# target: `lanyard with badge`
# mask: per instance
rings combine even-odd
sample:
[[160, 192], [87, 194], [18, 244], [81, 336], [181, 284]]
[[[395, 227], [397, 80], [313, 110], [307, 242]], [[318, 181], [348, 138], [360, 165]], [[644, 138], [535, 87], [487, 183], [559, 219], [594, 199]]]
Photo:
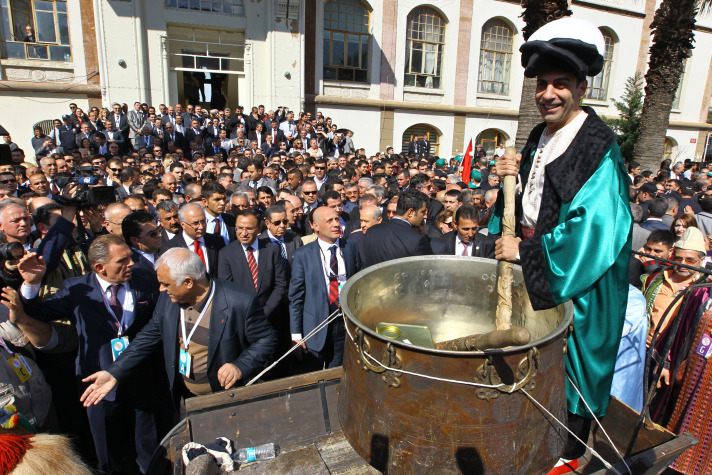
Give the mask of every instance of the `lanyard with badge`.
[[14, 353], [7, 345], [2, 336], [0, 336], [0, 345], [10, 356], [7, 360], [21, 382], [23, 383], [29, 380], [32, 374], [32, 370], [26, 359], [22, 355]]
[[[327, 259], [327, 257], [320, 245], [319, 249], [322, 255], [322, 260], [323, 268], [327, 281], [330, 282], [334, 280], [338, 280], [338, 291], [340, 296], [342, 288], [346, 281], [346, 274], [341, 274], [335, 275], [331, 269], [330, 262], [330, 254]], [[340, 251], [337, 245], [337, 255]], [[337, 258], [337, 267], [338, 265], [338, 256]]]
[[[123, 335], [124, 330], [123, 325], [123, 315], [121, 321], [116, 316], [108, 300], [107, 300], [104, 290], [101, 294], [106, 307], [109, 313], [113, 319], [117, 328], [118, 332], [117, 338], [110, 340], [113, 362], [128, 348], [129, 344], [128, 336]], [[125, 311], [129, 311], [133, 309], [126, 308]], [[118, 298], [118, 290], [117, 292], [117, 300]]]
[[215, 284], [212, 284], [210, 294], [203, 309], [200, 314], [189, 334], [186, 334], [185, 310], [181, 308], [181, 325], [183, 344], [183, 348], [180, 348], [179, 355], [179, 366], [178, 370], [180, 374], [186, 377], [191, 377], [192, 357], [188, 352], [190, 342], [202, 319], [210, 306], [213, 296], [215, 288]]

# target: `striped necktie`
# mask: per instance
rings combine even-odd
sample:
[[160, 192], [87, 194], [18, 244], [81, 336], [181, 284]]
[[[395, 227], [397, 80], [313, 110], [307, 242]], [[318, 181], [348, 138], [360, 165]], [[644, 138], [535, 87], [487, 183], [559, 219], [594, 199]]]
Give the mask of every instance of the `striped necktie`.
[[252, 245], [246, 248], [247, 252], [247, 259], [255, 289], [256, 291], [258, 288], [258, 280], [257, 265], [256, 261], [254, 257]]
[[279, 240], [274, 240], [273, 243], [279, 247], [284, 270], [286, 275], [289, 276], [290, 271], [290, 267], [287, 255], [285, 246], [283, 242]]

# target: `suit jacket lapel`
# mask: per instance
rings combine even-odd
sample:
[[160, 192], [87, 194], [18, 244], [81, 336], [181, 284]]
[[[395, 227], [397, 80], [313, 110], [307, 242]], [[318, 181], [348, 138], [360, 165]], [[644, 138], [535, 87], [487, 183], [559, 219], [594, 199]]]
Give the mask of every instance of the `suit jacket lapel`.
[[[268, 251], [266, 250], [267, 246], [266, 241], [261, 241], [257, 239], [254, 244], [256, 244], [258, 249], [261, 254], [258, 260], [258, 284], [257, 289], [261, 289], [263, 281], [266, 267], [267, 267], [267, 255]], [[269, 245], [274, 245], [270, 243]]]
[[226, 319], [228, 315], [228, 307], [224, 291], [217, 281], [213, 280], [213, 285], [215, 285], [215, 291], [212, 302], [212, 306], [210, 314], [209, 344], [208, 347], [208, 368], [210, 368], [213, 360], [218, 343], [222, 337], [224, 331]]

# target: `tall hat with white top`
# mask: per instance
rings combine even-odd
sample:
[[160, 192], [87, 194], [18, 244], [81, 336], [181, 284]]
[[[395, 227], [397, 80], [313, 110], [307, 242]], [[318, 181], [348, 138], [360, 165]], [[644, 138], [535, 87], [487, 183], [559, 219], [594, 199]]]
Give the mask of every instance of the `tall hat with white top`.
[[522, 65], [525, 69], [524, 75], [531, 78], [550, 71], [565, 70], [572, 72], [579, 80], [583, 80], [587, 76], [594, 76], [602, 70], [604, 61], [605, 43], [603, 36], [598, 28], [590, 21], [567, 17], [546, 24], [534, 33], [520, 48]]

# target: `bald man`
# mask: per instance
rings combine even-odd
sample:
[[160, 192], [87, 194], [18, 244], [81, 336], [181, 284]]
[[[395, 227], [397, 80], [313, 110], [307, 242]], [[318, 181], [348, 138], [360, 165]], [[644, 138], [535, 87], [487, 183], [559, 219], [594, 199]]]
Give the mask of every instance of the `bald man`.
[[122, 224], [124, 218], [132, 211], [130, 207], [123, 203], [112, 203], [106, 206], [104, 214], [104, 226], [108, 233], [117, 235], [123, 237]]

